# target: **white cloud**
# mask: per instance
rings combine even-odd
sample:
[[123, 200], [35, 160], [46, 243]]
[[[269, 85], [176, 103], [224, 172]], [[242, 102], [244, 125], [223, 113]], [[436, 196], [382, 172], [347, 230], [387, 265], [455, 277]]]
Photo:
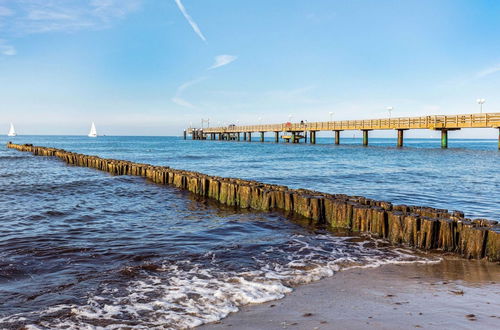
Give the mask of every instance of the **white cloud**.
[[193, 105], [193, 104], [182, 97], [182, 93], [183, 94], [185, 90], [194, 85], [197, 84], [206, 79], [205, 77], [202, 77], [197, 79], [189, 81], [180, 85], [177, 89], [175, 96], [171, 98], [171, 101], [183, 107], [191, 108], [193, 109], [197, 107]]
[[488, 76], [497, 72], [500, 72], [500, 64], [497, 64], [497, 65], [487, 68], [481, 71], [476, 74], [476, 78], [482, 78]]
[[8, 56], [11, 56], [16, 55], [17, 52], [14, 46], [10, 45], [4, 40], [0, 39], [0, 54]]
[[128, 14], [138, 9], [143, 0], [93, 0], [89, 1], [69, 0], [62, 1], [58, 0], [17, 0], [15, 6], [16, 13], [13, 12], [12, 6], [8, 6], [9, 2], [0, 7], [0, 16], [3, 16], [3, 33], [15, 35], [52, 32], [54, 31], [71, 32], [86, 29], [101, 29], [110, 27], [114, 20], [123, 18]]
[[184, 99], [183, 99], [179, 97], [173, 97], [171, 100], [171, 101], [180, 106], [190, 108], [195, 108], [195, 106], [189, 102]]
[[209, 70], [217, 68], [228, 64], [236, 60], [237, 58], [237, 56], [229, 55], [219, 55], [215, 57], [214, 64], [210, 67], [207, 69]]
[[181, 1], [182, 0], [175, 0], [176, 3], [179, 9], [182, 13], [188, 22], [191, 26], [195, 33], [205, 42], [206, 42], [206, 39], [202, 32], [197, 24], [187, 12], [184, 6]]

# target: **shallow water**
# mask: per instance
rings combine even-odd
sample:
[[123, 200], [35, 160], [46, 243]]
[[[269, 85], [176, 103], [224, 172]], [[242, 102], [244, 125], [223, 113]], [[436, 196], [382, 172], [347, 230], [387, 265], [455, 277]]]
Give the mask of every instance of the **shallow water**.
[[[216, 320], [236, 310], [238, 306], [280, 298], [295, 285], [328, 276], [341, 267], [373, 266], [385, 263], [433, 260], [413, 255], [407, 251], [376, 246], [378, 242], [353, 240], [308, 227], [303, 221], [287, 219], [283, 214], [239, 211], [201, 200], [174, 188], [152, 184], [139, 177], [114, 176], [91, 169], [68, 166], [54, 158], [38, 157], [0, 147], [0, 224], [0, 324], [4, 327], [26, 325], [39, 328], [70, 327], [91, 328], [106, 327], [169, 328], [188, 327]], [[451, 149], [441, 150], [437, 141], [407, 140], [408, 147], [402, 149], [392, 148], [393, 141], [372, 139], [372, 147], [365, 148], [358, 145], [290, 145], [266, 143], [187, 141], [176, 138], [141, 137], [101, 137], [94, 139], [75, 137], [24, 136], [14, 138], [13, 142], [51, 146], [88, 154], [168, 166], [224, 176], [238, 177], [333, 193], [360, 195], [394, 202], [463, 210], [468, 216], [498, 219], [500, 167], [496, 141], [450, 141]]]

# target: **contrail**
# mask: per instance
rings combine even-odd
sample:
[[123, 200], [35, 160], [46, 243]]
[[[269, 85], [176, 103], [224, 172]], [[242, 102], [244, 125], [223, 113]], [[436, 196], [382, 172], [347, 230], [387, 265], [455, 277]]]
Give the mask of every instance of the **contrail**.
[[182, 13], [193, 29], [196, 34], [205, 42], [207, 42], [205, 37], [197, 24], [187, 12], [181, 1], [182, 0], [175, 0], [176, 3], [179, 9]]

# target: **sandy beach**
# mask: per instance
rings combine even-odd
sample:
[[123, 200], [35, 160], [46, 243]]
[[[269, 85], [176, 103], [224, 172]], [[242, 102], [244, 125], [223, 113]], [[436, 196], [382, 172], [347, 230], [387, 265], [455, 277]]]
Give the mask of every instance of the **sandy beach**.
[[410, 329], [414, 328], [435, 329], [500, 329], [500, 268], [498, 264], [454, 258], [446, 258], [439, 264], [423, 264], [386, 265], [377, 268], [361, 269], [352, 269], [339, 272], [333, 276], [311, 284], [298, 287], [284, 299], [263, 304], [245, 306], [238, 312], [217, 323], [205, 325], [200, 329]]

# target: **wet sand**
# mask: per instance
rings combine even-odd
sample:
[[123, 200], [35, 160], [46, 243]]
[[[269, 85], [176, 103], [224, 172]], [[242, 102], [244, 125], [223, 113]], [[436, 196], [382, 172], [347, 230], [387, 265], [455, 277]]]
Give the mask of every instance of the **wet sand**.
[[366, 269], [352, 269], [340, 272], [329, 278], [308, 285], [300, 286], [282, 300], [243, 307], [240, 312], [233, 314], [219, 322], [202, 326], [201, 329], [412, 329], [416, 328], [433, 329], [500, 329], [500, 265], [492, 263], [451, 258], [445, 258], [440, 264], [419, 264], [389, 265]]

